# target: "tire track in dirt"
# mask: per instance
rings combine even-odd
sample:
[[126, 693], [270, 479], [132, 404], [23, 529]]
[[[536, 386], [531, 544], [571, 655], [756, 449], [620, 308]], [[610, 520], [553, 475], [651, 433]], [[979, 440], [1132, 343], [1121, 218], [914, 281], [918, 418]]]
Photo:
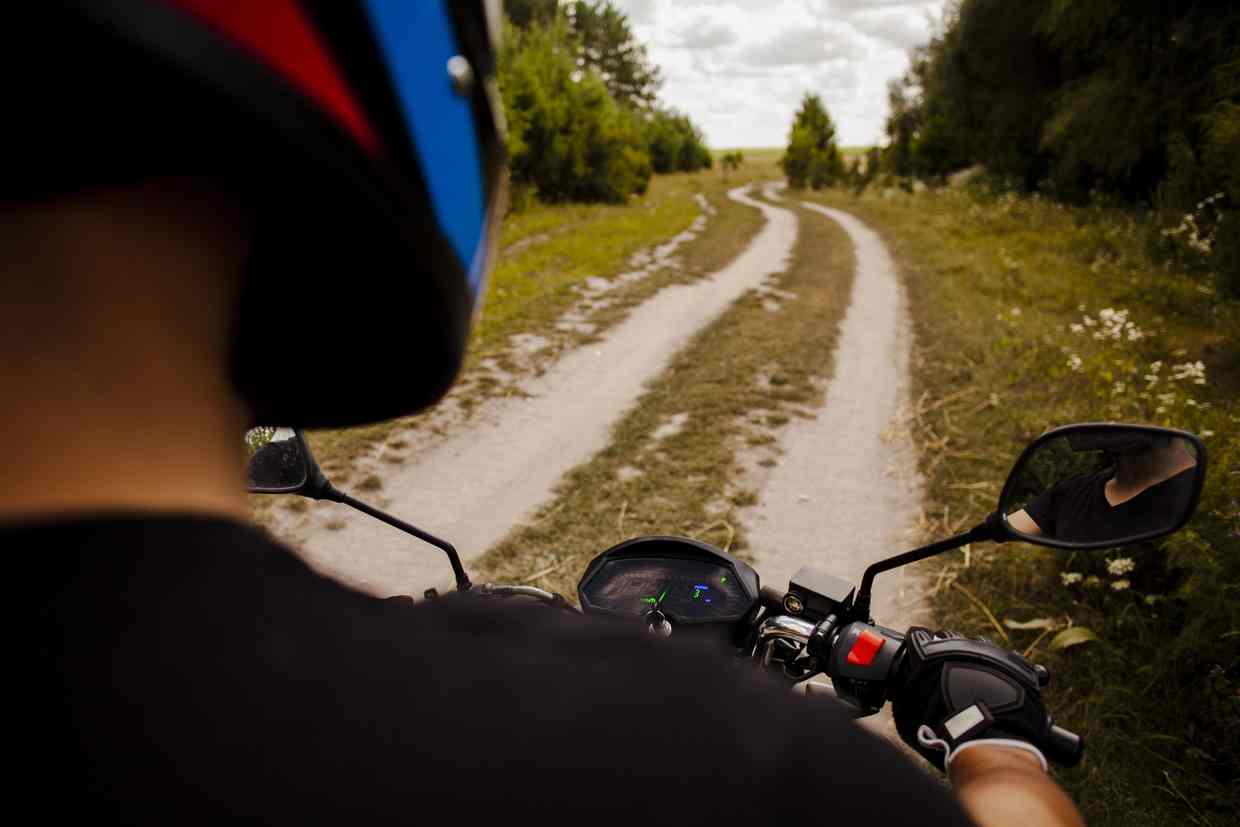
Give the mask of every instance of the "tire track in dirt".
[[[467, 566], [548, 498], [562, 475], [606, 446], [612, 427], [694, 333], [712, 321], [747, 290], [784, 268], [796, 241], [797, 217], [790, 211], [748, 198], [746, 185], [728, 192], [731, 199], [763, 211], [766, 223], [746, 249], [726, 267], [711, 276], [689, 284], [669, 286], [639, 306], [599, 341], [566, 353], [542, 375], [520, 381], [525, 396], [491, 399], [457, 430], [415, 452], [409, 461], [386, 477], [383, 493], [389, 511], [455, 543]], [[450, 572], [443, 554], [343, 506], [329, 506], [332, 531], [313, 524], [296, 543], [306, 560], [323, 573], [375, 594], [420, 594], [425, 588], [450, 586]]]
[[[907, 402], [912, 332], [903, 290], [891, 258], [878, 235], [849, 213], [803, 201], [802, 206], [839, 223], [854, 245], [856, 268], [849, 308], [843, 321], [835, 354], [824, 354], [824, 359], [834, 359], [834, 370], [816, 417], [794, 420], [778, 435], [782, 457], [768, 470], [754, 469], [758, 501], [746, 519], [755, 565], [764, 584], [784, 589], [800, 567], [806, 565], [857, 584], [868, 564], [913, 547], [919, 518], [922, 486], [915, 449], [901, 415]], [[878, 623], [902, 631], [921, 619], [924, 607], [917, 578], [904, 568], [881, 574], [875, 582], [871, 612]], [[889, 706], [879, 714], [862, 720], [865, 727], [899, 744]], [[829, 685], [823, 675], [809, 683]]]
[[[907, 395], [911, 333], [903, 292], [890, 257], [879, 237], [859, 220], [844, 212], [805, 202], [802, 206], [826, 216], [843, 227], [854, 245], [857, 264], [850, 305], [842, 324], [836, 353], [833, 373], [821, 407], [813, 418], [793, 420], [778, 436], [782, 455], [773, 468], [755, 473], [759, 499], [746, 520], [757, 567], [764, 584], [782, 588], [803, 564], [857, 583], [867, 564], [910, 548], [920, 512], [921, 486], [913, 444], [899, 417]], [[908, 626], [917, 607], [913, 578], [895, 570], [876, 579], [873, 612], [878, 622], [901, 629]]]

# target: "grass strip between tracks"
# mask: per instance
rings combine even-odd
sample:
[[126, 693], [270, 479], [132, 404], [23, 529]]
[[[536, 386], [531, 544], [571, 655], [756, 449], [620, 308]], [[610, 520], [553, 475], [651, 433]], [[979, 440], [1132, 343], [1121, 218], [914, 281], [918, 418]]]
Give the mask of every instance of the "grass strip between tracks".
[[596, 554], [624, 538], [653, 533], [695, 536], [744, 555], [746, 539], [736, 513], [754, 500], [754, 492], [743, 489], [741, 456], [752, 446], [770, 444], [776, 429], [821, 403], [824, 384], [831, 374], [839, 323], [847, 307], [855, 268], [851, 244], [839, 226], [822, 216], [797, 209], [801, 228], [789, 269], [768, 279], [769, 288], [749, 291], [714, 322], [697, 334], [615, 428], [610, 446], [566, 475], [555, 497], [527, 524], [516, 528], [475, 566], [477, 581], [528, 583], [573, 596], [582, 570]]

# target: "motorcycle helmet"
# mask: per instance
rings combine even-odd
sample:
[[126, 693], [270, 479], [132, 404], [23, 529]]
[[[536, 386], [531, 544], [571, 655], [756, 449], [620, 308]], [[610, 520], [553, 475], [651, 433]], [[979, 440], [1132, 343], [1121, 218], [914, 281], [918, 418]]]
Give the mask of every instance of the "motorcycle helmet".
[[17, 88], [0, 191], [6, 204], [163, 176], [204, 176], [240, 198], [251, 227], [249, 257], [231, 359], [234, 382], [259, 421], [312, 427], [353, 425], [413, 412], [435, 402], [454, 381], [493, 258], [502, 204], [502, 113], [493, 82], [500, 10], [496, 0], [64, 0], [26, 5], [7, 23], [6, 74]]

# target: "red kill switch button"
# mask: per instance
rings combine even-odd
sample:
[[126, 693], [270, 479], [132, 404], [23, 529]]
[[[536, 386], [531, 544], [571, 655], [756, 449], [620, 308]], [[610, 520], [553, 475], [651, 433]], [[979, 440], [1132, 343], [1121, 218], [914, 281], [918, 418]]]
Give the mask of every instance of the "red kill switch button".
[[847, 655], [847, 663], [862, 666], [870, 666], [878, 652], [886, 642], [885, 638], [868, 630], [864, 630], [859, 635]]

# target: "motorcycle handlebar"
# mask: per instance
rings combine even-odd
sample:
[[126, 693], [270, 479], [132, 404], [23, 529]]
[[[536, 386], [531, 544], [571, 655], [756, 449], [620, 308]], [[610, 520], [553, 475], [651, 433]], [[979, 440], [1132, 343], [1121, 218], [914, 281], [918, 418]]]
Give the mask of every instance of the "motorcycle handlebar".
[[[873, 677], [858, 673], [855, 677], [864, 679], [859, 682], [839, 674], [834, 674], [825, 663], [824, 669], [832, 679], [838, 696], [862, 710], [862, 714], [871, 714], [884, 704], [881, 695], [889, 695], [889, 684], [898, 670], [897, 658], [874, 658], [870, 661], [850, 669], [874, 669]], [[1047, 760], [1063, 767], [1075, 767], [1083, 757], [1084, 741], [1078, 734], [1052, 724], [1046, 736], [1034, 744], [1045, 756]], [[817, 636], [812, 624], [802, 619], [773, 614], [764, 623], [758, 638], [759, 644], [773, 637], [785, 637], [798, 646], [813, 645], [809, 642]], [[888, 630], [866, 624], [856, 624], [867, 630], [865, 634], [881, 633], [898, 647], [904, 636]], [[778, 605], [779, 596], [772, 590], [763, 589], [763, 603]], [[841, 638], [832, 639], [832, 647], [845, 643], [852, 645], [854, 638], [845, 631]], [[867, 685], [885, 686], [879, 697], [867, 695]], [[769, 661], [770, 653], [766, 648], [764, 660]]]
[[1051, 729], [1042, 743], [1036, 745], [1044, 754], [1048, 760], [1063, 767], [1070, 768], [1076, 766], [1081, 760], [1084, 750], [1084, 743], [1082, 737], [1061, 727], [1052, 725]]

